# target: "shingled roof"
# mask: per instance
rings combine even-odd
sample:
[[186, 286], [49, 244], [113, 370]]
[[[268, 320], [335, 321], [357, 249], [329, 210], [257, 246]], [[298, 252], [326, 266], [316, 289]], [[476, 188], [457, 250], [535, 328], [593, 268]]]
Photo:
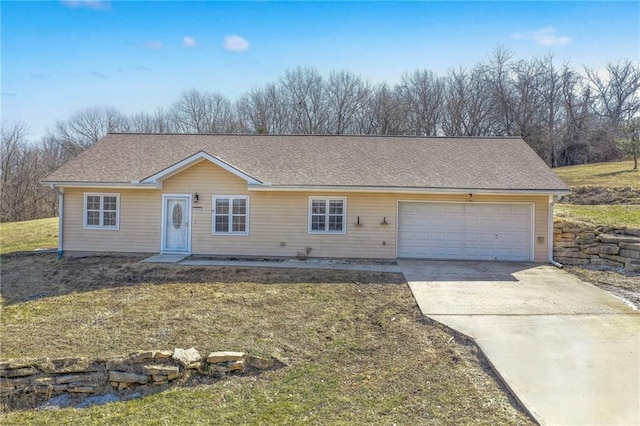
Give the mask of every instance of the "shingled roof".
[[435, 137], [315, 135], [245, 135], [133, 134], [110, 134], [47, 177], [44, 183], [57, 185], [89, 183], [112, 184], [128, 184], [146, 179], [198, 153], [202, 152], [222, 161], [258, 181], [276, 187], [320, 187], [405, 188], [450, 190], [507, 190], [567, 192], [566, 186], [521, 138]]

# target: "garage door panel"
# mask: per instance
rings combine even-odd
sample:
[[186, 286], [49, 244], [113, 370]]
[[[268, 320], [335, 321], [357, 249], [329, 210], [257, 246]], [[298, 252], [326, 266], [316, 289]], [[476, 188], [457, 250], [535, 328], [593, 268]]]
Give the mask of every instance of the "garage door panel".
[[398, 257], [410, 257], [444, 259], [497, 260], [531, 261], [532, 223], [532, 211], [531, 204], [440, 203], [399, 202]]

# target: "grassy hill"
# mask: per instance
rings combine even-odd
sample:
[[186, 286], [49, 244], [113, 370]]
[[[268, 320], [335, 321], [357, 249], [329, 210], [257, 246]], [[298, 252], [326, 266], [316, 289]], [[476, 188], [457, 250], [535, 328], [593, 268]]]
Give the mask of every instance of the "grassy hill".
[[598, 225], [605, 225], [623, 227], [640, 228], [640, 170], [633, 171], [633, 161], [602, 163], [563, 167], [554, 169], [555, 174], [565, 181], [572, 191], [571, 195], [564, 197], [556, 207], [556, 216], [592, 223]]
[[623, 161], [621, 162], [599, 163], [555, 168], [554, 171], [570, 188], [587, 187], [604, 187], [613, 188], [634, 187], [640, 190], [640, 170], [633, 171], [633, 161]]
[[24, 251], [32, 251], [38, 249], [43, 249], [56, 248], [58, 243], [57, 239], [58, 235], [58, 218], [50, 218], [19, 222], [0, 223], [0, 254], [5, 254]]

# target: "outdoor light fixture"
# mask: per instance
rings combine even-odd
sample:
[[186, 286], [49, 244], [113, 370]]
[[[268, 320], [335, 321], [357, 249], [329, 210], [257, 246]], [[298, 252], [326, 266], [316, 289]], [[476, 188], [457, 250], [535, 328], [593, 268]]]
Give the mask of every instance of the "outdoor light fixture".
[[198, 193], [195, 193], [194, 196], [194, 203], [198, 203], [199, 199], [199, 197]]

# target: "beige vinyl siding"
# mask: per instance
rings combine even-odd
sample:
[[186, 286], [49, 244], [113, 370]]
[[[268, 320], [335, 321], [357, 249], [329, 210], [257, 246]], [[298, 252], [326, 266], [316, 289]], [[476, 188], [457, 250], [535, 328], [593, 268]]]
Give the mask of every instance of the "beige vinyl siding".
[[[192, 253], [199, 254], [253, 256], [294, 256], [309, 246], [313, 257], [383, 258], [392, 259], [396, 257], [396, 218], [398, 201], [466, 201], [468, 196], [462, 195], [371, 193], [281, 192], [249, 191], [245, 181], [207, 161], [203, 161], [165, 180], [161, 190], [137, 190], [115, 191], [121, 193], [120, 231], [82, 230], [82, 194], [84, 190], [67, 190], [65, 196], [65, 226], [65, 250], [126, 251], [156, 252], [160, 250], [162, 194], [199, 194], [199, 202], [193, 204], [191, 220]], [[250, 196], [249, 235], [212, 235], [212, 195], [243, 195]], [[325, 197], [347, 197], [346, 234], [308, 234], [308, 209], [310, 196]], [[534, 234], [534, 261], [547, 262], [547, 222], [548, 196], [473, 195], [475, 202], [535, 203]], [[362, 226], [355, 226], [358, 215]], [[537, 241], [538, 237], [544, 238], [543, 244]], [[381, 225], [385, 218], [388, 225]]]
[[[64, 192], [64, 214], [63, 251], [156, 252], [160, 251], [161, 192], [156, 190], [110, 190], [95, 188], [66, 188]], [[119, 230], [106, 229], [83, 229], [84, 193], [88, 192], [110, 194], [120, 194]]]

